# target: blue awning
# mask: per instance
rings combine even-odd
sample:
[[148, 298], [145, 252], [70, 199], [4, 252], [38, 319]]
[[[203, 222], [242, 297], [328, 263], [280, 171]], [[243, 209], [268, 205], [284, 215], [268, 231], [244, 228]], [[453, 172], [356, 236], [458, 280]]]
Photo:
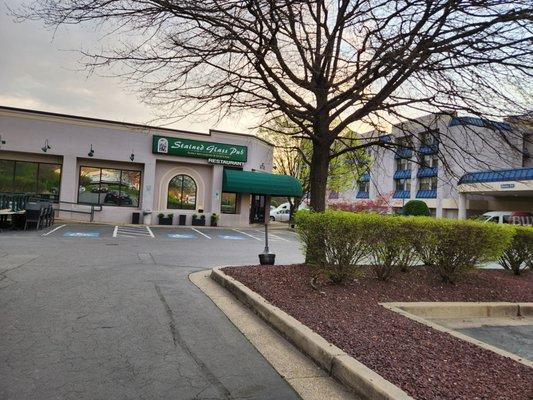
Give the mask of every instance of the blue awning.
[[401, 179], [410, 179], [411, 177], [411, 170], [397, 170], [394, 174], [393, 178], [396, 180]]
[[424, 145], [419, 148], [418, 153], [421, 155], [428, 155], [437, 154], [438, 152], [439, 147], [438, 143], [433, 143], [435, 144]]
[[403, 158], [407, 159], [412, 157], [413, 150], [408, 148], [400, 148], [396, 150], [395, 155], [395, 159], [398, 159]]
[[421, 178], [428, 177], [433, 177], [438, 175], [438, 168], [436, 167], [422, 167], [418, 169], [417, 177]]
[[455, 117], [450, 120], [449, 127], [461, 125], [471, 125], [480, 127], [484, 127], [501, 130], [511, 130], [511, 125], [507, 123], [495, 121], [490, 120], [476, 117]]
[[458, 183], [460, 184], [473, 183], [494, 182], [509, 181], [533, 180], [533, 167], [526, 167], [524, 168], [508, 169], [500, 170], [471, 172], [466, 174], [461, 177]]
[[368, 199], [369, 197], [369, 192], [364, 191], [360, 191], [356, 194], [356, 198], [361, 199]]
[[437, 196], [437, 190], [418, 190], [416, 197], [419, 198], [436, 198]]
[[370, 174], [371, 173], [367, 172], [363, 174], [359, 180], [361, 182], [369, 182], [370, 180]]
[[395, 191], [393, 195], [393, 198], [399, 199], [398, 198], [402, 199], [409, 198], [410, 196], [410, 191], [409, 191], [403, 190], [405, 191]]

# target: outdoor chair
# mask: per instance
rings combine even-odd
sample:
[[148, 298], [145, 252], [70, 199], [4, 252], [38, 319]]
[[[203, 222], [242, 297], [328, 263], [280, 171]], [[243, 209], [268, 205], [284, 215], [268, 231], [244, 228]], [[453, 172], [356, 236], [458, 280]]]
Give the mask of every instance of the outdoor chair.
[[27, 230], [28, 225], [33, 223], [36, 225], [36, 229], [42, 228], [43, 218], [45, 214], [45, 209], [41, 203], [33, 202], [28, 202], [26, 205], [26, 212], [25, 214], [26, 218], [24, 226], [24, 230]]

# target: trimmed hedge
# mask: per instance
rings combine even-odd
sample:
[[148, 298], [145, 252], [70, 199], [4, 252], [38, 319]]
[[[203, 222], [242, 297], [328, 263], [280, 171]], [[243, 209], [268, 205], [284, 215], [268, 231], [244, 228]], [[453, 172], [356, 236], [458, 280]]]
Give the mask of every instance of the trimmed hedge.
[[499, 261], [500, 264], [506, 269], [512, 271], [515, 275], [519, 275], [524, 271], [528, 269], [533, 269], [533, 227], [524, 227], [518, 226], [514, 228], [514, 232], [512, 240], [510, 244], [504, 252]]
[[373, 214], [332, 211], [317, 213], [306, 211], [299, 211], [295, 218], [298, 232], [303, 242], [307, 257], [306, 262], [318, 272], [323, 273], [333, 282], [341, 283], [362, 273], [361, 266], [367, 263], [379, 280], [388, 280], [399, 270], [404, 270], [420, 262], [426, 264], [445, 282], [455, 282], [462, 274], [480, 263], [499, 259], [510, 243], [514, 233], [514, 228], [464, 220], [438, 219], [423, 217], [386, 216]]
[[424, 201], [418, 200], [410, 200], [402, 207], [402, 214], [406, 216], [430, 216], [430, 212], [428, 206]]

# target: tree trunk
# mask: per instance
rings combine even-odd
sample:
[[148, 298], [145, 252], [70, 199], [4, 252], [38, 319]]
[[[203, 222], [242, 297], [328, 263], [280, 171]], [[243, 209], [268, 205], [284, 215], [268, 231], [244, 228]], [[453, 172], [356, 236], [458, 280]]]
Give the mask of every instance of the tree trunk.
[[330, 150], [329, 146], [324, 144], [315, 142], [313, 145], [313, 151], [310, 168], [310, 207], [313, 211], [322, 212], [326, 210], [326, 194], [329, 165], [329, 156]]

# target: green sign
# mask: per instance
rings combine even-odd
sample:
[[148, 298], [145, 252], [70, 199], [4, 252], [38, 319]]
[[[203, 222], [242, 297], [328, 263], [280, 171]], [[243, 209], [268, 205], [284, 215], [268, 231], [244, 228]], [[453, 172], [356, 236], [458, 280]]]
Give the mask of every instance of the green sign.
[[209, 162], [225, 164], [224, 161], [233, 165], [243, 165], [247, 160], [247, 147], [245, 146], [221, 143], [201, 141], [154, 135], [153, 138], [152, 149], [153, 153], [187, 157], [203, 158], [208, 159]]

